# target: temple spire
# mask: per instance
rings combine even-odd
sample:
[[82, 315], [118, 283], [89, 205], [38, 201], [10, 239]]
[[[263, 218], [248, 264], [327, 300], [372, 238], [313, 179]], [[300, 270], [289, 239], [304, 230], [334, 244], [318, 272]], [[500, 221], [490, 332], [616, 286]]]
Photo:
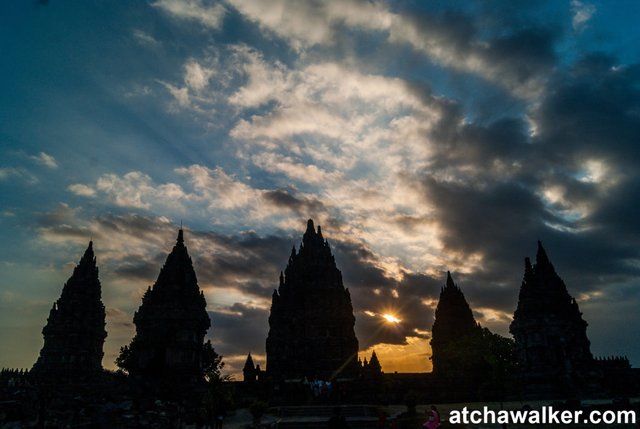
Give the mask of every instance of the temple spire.
[[84, 256], [91, 256], [93, 259], [94, 254], [93, 247], [93, 242], [91, 239], [86, 250], [85, 251]]
[[249, 369], [254, 370], [255, 368], [255, 366], [250, 352], [249, 351], [244, 367], [244, 369]]
[[452, 278], [450, 271], [447, 271], [447, 275], [446, 286], [448, 288], [456, 288], [456, 286]]
[[93, 241], [90, 241], [76, 269], [81, 269], [79, 268], [85, 269], [89, 267], [95, 266], [95, 255], [93, 249]]
[[541, 241], [538, 241], [538, 245], [536, 257], [536, 263], [538, 266], [542, 266], [549, 265], [550, 263], [549, 259], [543, 246]]
[[179, 230], [177, 238], [177, 244], [184, 244], [184, 238], [182, 226], [181, 227]]

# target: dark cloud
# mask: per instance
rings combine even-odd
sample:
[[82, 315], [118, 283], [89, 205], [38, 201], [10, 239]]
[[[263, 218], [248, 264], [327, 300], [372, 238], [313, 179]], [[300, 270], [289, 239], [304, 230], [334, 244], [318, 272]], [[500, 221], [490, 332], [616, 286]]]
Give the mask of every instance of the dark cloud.
[[221, 310], [209, 312], [212, 326], [208, 333], [208, 338], [211, 338], [213, 344], [218, 352], [224, 355], [245, 355], [250, 352], [257, 353], [264, 353], [266, 339], [268, 331], [268, 323], [269, 311], [264, 309], [249, 307], [239, 303], [236, 303]]
[[111, 234], [121, 233], [137, 237], [144, 236], [165, 236], [168, 230], [177, 230], [176, 226], [169, 224], [165, 221], [154, 216], [147, 216], [129, 213], [124, 215], [110, 214], [104, 215], [96, 218], [97, 229], [104, 234], [106, 239]]
[[602, 54], [592, 54], [586, 56], [576, 63], [570, 72], [558, 76], [550, 89], [550, 93], [534, 115], [540, 126], [539, 144], [551, 159], [571, 164], [589, 157], [595, 157], [615, 163], [619, 166], [637, 167], [640, 157], [640, 148], [637, 144], [637, 137], [640, 131], [640, 88], [637, 84], [640, 80], [640, 65], [619, 65], [613, 57]]
[[284, 234], [280, 236], [271, 235], [263, 237], [253, 232], [237, 235], [224, 235], [211, 232], [206, 233], [195, 233], [196, 237], [203, 242], [199, 246], [194, 264], [201, 282], [222, 287], [235, 287], [251, 295], [265, 298], [271, 296], [272, 290], [278, 286], [278, 280], [280, 271], [284, 270], [288, 256], [295, 241]]
[[[518, 91], [520, 87], [543, 80], [551, 73], [557, 60], [555, 45], [562, 34], [562, 26], [545, 20], [528, 20], [526, 25], [514, 23], [524, 21], [531, 10], [527, 8], [509, 8], [497, 7], [492, 10], [485, 8], [481, 18], [452, 5], [452, 7], [436, 10], [429, 10], [423, 13], [412, 12], [402, 15], [407, 23], [426, 40], [430, 40], [442, 46], [446, 51], [455, 68], [466, 69], [462, 65], [467, 58], [474, 57], [481, 60], [483, 69], [480, 73], [491, 80], [512, 90]], [[496, 14], [495, 9], [501, 9]]]
[[153, 257], [147, 260], [148, 259], [136, 258], [138, 259], [128, 258], [117, 264], [114, 271], [115, 274], [124, 278], [137, 279], [152, 282], [157, 276], [167, 256], [165, 253], [158, 253]]
[[74, 220], [77, 210], [72, 209], [66, 204], [58, 204], [51, 212], [37, 213], [37, 224], [42, 227], [55, 227], [68, 226]]
[[529, 80], [548, 73], [554, 65], [556, 60], [554, 49], [554, 44], [557, 39], [557, 33], [546, 28], [528, 28], [523, 30], [519, 30], [511, 34], [491, 40], [488, 48], [485, 53], [487, 60], [501, 66], [516, 83], [525, 83]]
[[299, 214], [318, 213], [322, 213], [326, 212], [326, 208], [322, 202], [314, 198], [310, 198], [297, 196], [295, 190], [285, 189], [277, 189], [264, 192], [262, 197], [278, 208], [287, 208]]
[[499, 182], [484, 186], [478, 186], [471, 184], [438, 181], [428, 176], [423, 182], [425, 197], [436, 206], [439, 224], [443, 228], [442, 237], [446, 247], [455, 251], [463, 251], [469, 254], [476, 252], [493, 255], [497, 261], [511, 258], [513, 247], [523, 244], [535, 237], [539, 237], [544, 227], [544, 222], [559, 222], [560, 220], [546, 212], [544, 205], [531, 190], [518, 183], [508, 182]]
[[[442, 242], [451, 255], [459, 255], [460, 262], [481, 254], [479, 267], [457, 277], [472, 307], [497, 309], [510, 314], [515, 307], [523, 271], [522, 257], [535, 255], [535, 241], [541, 239], [570, 292], [577, 297], [597, 291], [602, 293], [586, 305], [593, 313], [616, 307], [626, 300], [638, 301], [637, 286], [640, 237], [637, 219], [640, 214], [637, 202], [640, 197], [639, 148], [636, 137], [640, 134], [640, 75], [638, 65], [619, 65], [614, 58], [603, 54], [584, 55], [569, 71], [559, 70], [550, 78], [545, 97], [530, 112], [535, 128], [532, 133], [524, 118], [519, 116], [507, 117], [485, 124], [462, 119], [462, 110], [455, 105], [443, 111], [444, 115], [428, 137], [436, 152], [431, 164], [417, 179], [421, 184], [425, 200], [435, 211], [429, 221], [438, 225]], [[541, 48], [532, 55], [546, 67], [555, 60], [549, 49], [553, 37], [544, 35], [546, 41], [539, 41]], [[590, 172], [588, 162], [593, 162], [600, 171]], [[409, 227], [417, 219], [399, 219]], [[549, 199], [546, 192], [555, 193], [557, 200]], [[508, 319], [498, 323], [503, 331]], [[630, 324], [640, 322], [634, 317], [629, 317]]]

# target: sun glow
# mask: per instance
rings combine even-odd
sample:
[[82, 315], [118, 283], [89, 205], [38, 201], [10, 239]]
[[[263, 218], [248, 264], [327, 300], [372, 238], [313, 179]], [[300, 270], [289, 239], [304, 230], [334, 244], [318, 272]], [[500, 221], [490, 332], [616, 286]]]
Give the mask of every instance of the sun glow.
[[382, 316], [387, 322], [396, 324], [401, 322], [401, 320], [391, 314], [383, 314]]

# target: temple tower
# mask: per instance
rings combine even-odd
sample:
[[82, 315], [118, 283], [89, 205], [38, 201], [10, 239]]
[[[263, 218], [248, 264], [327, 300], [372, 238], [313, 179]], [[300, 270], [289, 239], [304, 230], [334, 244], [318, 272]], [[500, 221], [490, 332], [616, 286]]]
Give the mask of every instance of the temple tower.
[[452, 344], [478, 332], [480, 328], [474, 318], [472, 311], [461, 290], [453, 281], [451, 274], [447, 271], [447, 278], [445, 286], [441, 290], [439, 301], [435, 313], [435, 318], [432, 330], [432, 338], [430, 342], [432, 353], [433, 373], [441, 373], [450, 368], [461, 369], [459, 363], [454, 362], [452, 354], [449, 349]]
[[60, 298], [54, 303], [43, 331], [44, 343], [39, 356], [31, 372], [37, 379], [55, 378], [61, 381], [68, 380], [88, 379], [94, 377], [102, 372], [103, 345], [107, 334], [105, 328], [105, 308], [101, 300], [101, 286], [98, 276], [98, 271], [91, 241], [83, 256], [64, 286]]
[[197, 382], [203, 379], [203, 364], [202, 360], [205, 334], [210, 326], [210, 320], [206, 310], [205, 296], [199, 288], [192, 261], [184, 244], [183, 230], [179, 229], [177, 241], [160, 272], [155, 284], [147, 290], [142, 299], [142, 303], [135, 315], [133, 320], [136, 327], [136, 334], [128, 350], [123, 350], [124, 355], [130, 374], [153, 380], [175, 380], [181, 382]]
[[350, 377], [356, 376], [358, 369], [357, 357], [358, 343], [354, 330], [355, 319], [349, 291], [343, 285], [341, 272], [337, 267], [328, 242], [323, 237], [320, 226], [315, 230], [313, 221], [309, 219], [299, 251], [293, 248], [285, 272], [280, 274], [280, 281], [278, 289], [274, 290], [269, 321], [270, 329], [266, 343], [267, 363], [267, 375], [273, 379], [318, 378], [327, 380], [337, 376]]
[[249, 353], [245, 362], [243, 369], [243, 382], [253, 382], [257, 380], [256, 366], [255, 365], [252, 358], [251, 353]]
[[530, 391], [534, 393], [573, 393], [583, 390], [592, 377], [588, 374], [594, 368], [594, 360], [590, 350], [590, 343], [586, 334], [587, 323], [583, 318], [576, 301], [568, 292], [563, 280], [558, 276], [541, 243], [538, 242], [536, 264], [532, 266], [529, 258], [525, 258], [524, 276], [520, 290], [518, 304], [510, 330], [514, 337], [522, 374]]
[[361, 366], [361, 374], [364, 379], [379, 379], [383, 372], [382, 371], [381, 365], [377, 356], [375, 350], [374, 350], [369, 360], [365, 357], [363, 362], [358, 361]]

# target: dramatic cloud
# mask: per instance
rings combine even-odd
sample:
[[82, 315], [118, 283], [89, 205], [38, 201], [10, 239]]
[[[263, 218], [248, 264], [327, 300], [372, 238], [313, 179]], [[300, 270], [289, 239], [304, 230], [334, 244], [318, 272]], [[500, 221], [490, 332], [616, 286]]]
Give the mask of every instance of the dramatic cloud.
[[149, 2], [113, 2], [100, 15], [86, 5], [24, 9], [34, 19], [13, 19], [0, 29], [8, 67], [3, 67], [0, 186], [3, 203], [1, 225], [6, 234], [0, 252], [0, 332], [25, 341], [0, 353], [12, 365], [29, 366], [38, 351], [42, 321], [89, 239], [94, 239], [108, 312], [107, 367], [132, 334], [131, 317], [173, 245], [178, 225], [184, 220], [186, 239], [213, 322], [210, 338], [237, 375], [249, 350], [263, 364], [270, 296], [293, 245], [298, 245], [308, 217], [322, 225], [352, 297], [362, 356], [375, 349], [386, 371], [424, 371], [430, 369], [428, 340], [440, 289], [450, 269], [482, 325], [507, 336], [523, 272], [522, 258], [533, 255], [539, 238], [586, 316], [594, 354], [627, 353], [635, 365], [640, 361], [640, 348], [622, 327], [640, 323], [632, 308], [639, 305], [640, 229], [638, 225], [640, 189], [640, 71], [635, 44], [637, 29], [633, 16], [605, 3], [572, 2], [449, 2], [337, 1], [156, 0]]
[[[473, 17], [454, 9], [407, 14], [395, 13], [380, 3], [353, 1], [332, 1], [302, 4], [294, 1], [282, 0], [268, 6], [250, 1], [234, 0], [229, 2], [249, 19], [258, 23], [261, 27], [287, 39], [294, 49], [300, 50], [322, 44], [335, 44], [352, 30], [377, 31], [386, 34], [390, 42], [408, 45], [439, 65], [468, 73], [476, 74], [498, 85], [504, 86], [518, 96], [527, 97], [539, 94], [550, 71], [555, 58], [553, 47], [556, 36], [549, 25], [527, 28], [510, 28], [501, 21], [502, 33], [494, 37], [487, 37], [479, 28]], [[588, 10], [581, 7], [579, 19], [584, 22]]]

